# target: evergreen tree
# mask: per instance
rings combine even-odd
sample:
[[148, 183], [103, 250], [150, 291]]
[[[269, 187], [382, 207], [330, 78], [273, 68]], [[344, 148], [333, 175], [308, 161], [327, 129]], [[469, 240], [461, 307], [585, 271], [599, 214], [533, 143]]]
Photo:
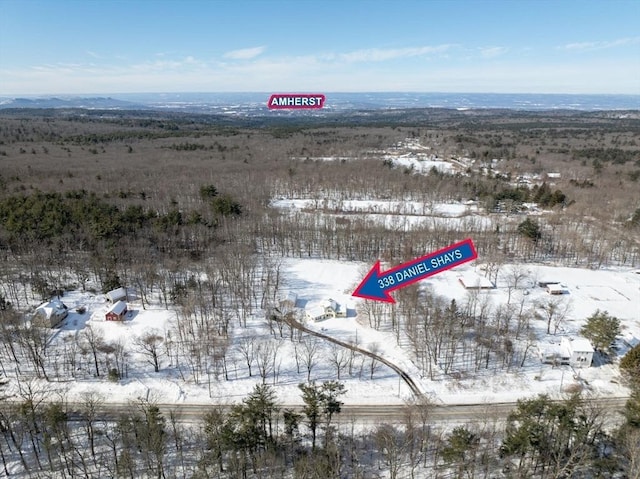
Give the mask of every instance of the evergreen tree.
[[640, 387], [640, 344], [639, 344], [627, 352], [621, 360], [620, 363], [620, 369], [634, 387]]
[[608, 350], [609, 346], [613, 342], [620, 332], [620, 322], [618, 318], [609, 315], [606, 311], [602, 312], [598, 309], [593, 315], [587, 318], [587, 322], [580, 330], [580, 334], [591, 341], [595, 349], [602, 352]]
[[331, 421], [334, 414], [338, 414], [341, 410], [342, 402], [338, 400], [339, 396], [343, 395], [346, 391], [343, 384], [337, 381], [325, 381], [319, 386], [313, 381], [308, 384], [300, 383], [299, 387], [302, 392], [302, 398], [304, 403], [303, 412], [307, 418], [307, 423], [312, 435], [312, 449], [315, 449], [317, 433], [317, 429], [323, 419], [327, 435], [331, 426]]
[[464, 472], [471, 467], [470, 462], [472, 462], [474, 454], [473, 453], [479, 442], [479, 438], [463, 426], [457, 426], [448, 438], [447, 442], [442, 451], [442, 459], [447, 463], [457, 468], [457, 477], [464, 477]]
[[518, 233], [530, 239], [534, 242], [536, 242], [541, 239], [542, 235], [541, 230], [539, 224], [535, 221], [528, 218], [522, 222], [518, 225], [517, 229]]

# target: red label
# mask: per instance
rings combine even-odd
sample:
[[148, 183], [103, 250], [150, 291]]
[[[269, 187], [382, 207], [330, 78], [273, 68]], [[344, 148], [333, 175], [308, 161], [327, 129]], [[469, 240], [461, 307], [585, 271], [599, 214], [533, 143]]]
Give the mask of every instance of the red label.
[[318, 109], [323, 108], [325, 100], [325, 95], [321, 94], [272, 94], [268, 101], [268, 109]]

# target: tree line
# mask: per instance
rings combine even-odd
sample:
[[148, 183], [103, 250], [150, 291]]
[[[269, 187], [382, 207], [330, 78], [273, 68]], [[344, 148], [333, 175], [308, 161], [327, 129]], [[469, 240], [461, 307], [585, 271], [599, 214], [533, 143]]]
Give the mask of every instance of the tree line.
[[121, 478], [303, 478], [374, 478], [382, 474], [393, 479], [405, 477], [464, 478], [528, 477], [532, 478], [615, 477], [636, 478], [640, 472], [640, 430], [637, 422], [628, 421], [616, 432], [605, 426], [610, 417], [607, 411], [576, 393], [556, 402], [544, 395], [518, 401], [504, 422], [489, 412], [473, 421], [450, 428], [432, 420], [433, 405], [427, 400], [415, 401], [404, 406], [403, 419], [392, 423], [382, 422], [370, 427], [355, 427], [343, 410], [344, 386], [338, 381], [300, 383], [301, 406], [295, 409], [283, 407], [273, 387], [259, 384], [241, 402], [228, 406], [202, 406], [202, 415], [185, 421], [179, 410], [143, 398], [131, 403], [122, 411], [105, 412], [103, 396], [89, 392], [77, 403], [42, 400], [49, 393], [27, 383], [20, 391], [20, 401], [0, 404], [0, 469], [6, 477]]

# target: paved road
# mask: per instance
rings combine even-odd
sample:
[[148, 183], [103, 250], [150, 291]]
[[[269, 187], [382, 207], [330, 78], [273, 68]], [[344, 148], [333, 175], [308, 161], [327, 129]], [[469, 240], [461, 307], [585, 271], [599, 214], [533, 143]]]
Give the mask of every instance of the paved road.
[[[516, 403], [507, 403], [483, 404], [458, 404], [429, 406], [427, 410], [427, 420], [429, 424], [442, 423], [470, 423], [488, 420], [504, 421], [509, 413], [516, 408]], [[406, 416], [407, 406], [395, 404], [363, 405], [355, 405], [345, 404], [342, 408], [342, 413], [336, 416], [336, 421], [342, 423], [375, 424], [390, 423], [400, 424]], [[180, 422], [191, 423], [198, 423], [206, 412], [215, 407], [225, 408], [229, 406], [223, 406], [192, 404], [156, 404], [167, 417], [171, 413], [175, 414]], [[618, 412], [622, 411], [627, 398], [622, 396], [614, 398], [601, 398], [589, 400], [596, 406], [608, 413], [612, 413], [610, 420], [612, 424], [620, 421], [621, 417]], [[98, 419], [111, 420], [123, 413], [131, 412], [136, 406], [129, 403], [105, 403], [99, 407]], [[70, 411], [82, 411], [82, 405], [78, 403], [68, 404]], [[300, 411], [301, 405], [280, 405], [281, 409], [289, 408]], [[78, 412], [69, 414], [71, 420], [80, 420], [82, 415]], [[417, 412], [414, 420], [420, 420]]]

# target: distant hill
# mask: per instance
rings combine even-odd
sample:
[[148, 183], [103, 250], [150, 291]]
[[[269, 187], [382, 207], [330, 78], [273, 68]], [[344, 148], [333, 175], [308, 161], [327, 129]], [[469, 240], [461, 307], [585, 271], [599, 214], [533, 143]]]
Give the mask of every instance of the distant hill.
[[640, 95], [597, 95], [454, 93], [382, 92], [365, 92], [341, 93], [313, 92], [327, 95], [324, 109], [311, 112], [291, 111], [285, 110], [271, 111], [266, 107], [270, 92], [239, 92], [235, 93], [126, 93], [87, 97], [73, 95], [44, 97], [0, 97], [0, 109], [75, 109], [98, 110], [140, 110], [170, 112], [216, 114], [233, 117], [256, 117], [285, 118], [289, 116], [299, 117], [307, 115], [316, 117], [345, 112], [365, 111], [392, 112], [406, 110], [432, 108], [463, 111], [472, 110], [503, 110], [544, 112], [557, 111], [640, 111]]
[[0, 109], [5, 109], [34, 108], [38, 109], [59, 108], [70, 108], [101, 109], [105, 110], [112, 109], [120, 109], [125, 110], [146, 108], [145, 106], [134, 102], [107, 97], [50, 97], [48, 98], [0, 98]]

